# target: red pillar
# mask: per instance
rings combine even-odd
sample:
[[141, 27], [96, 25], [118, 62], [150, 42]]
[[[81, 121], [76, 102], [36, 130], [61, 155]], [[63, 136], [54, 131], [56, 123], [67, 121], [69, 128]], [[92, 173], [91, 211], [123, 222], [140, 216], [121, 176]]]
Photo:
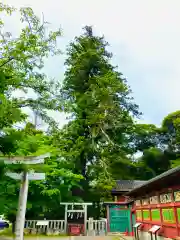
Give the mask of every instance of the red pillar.
[[[175, 219], [176, 226], [177, 236], [179, 234], [178, 227], [178, 218], [176, 208], [173, 204], [173, 208]], [[172, 188], [172, 194], [171, 192], [172, 195], [172, 199], [174, 203], [174, 191]]]

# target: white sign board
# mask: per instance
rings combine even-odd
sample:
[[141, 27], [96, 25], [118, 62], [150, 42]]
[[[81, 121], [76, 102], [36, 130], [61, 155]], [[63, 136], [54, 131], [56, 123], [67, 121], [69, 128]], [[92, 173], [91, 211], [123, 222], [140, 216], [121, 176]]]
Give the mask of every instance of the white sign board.
[[[28, 176], [28, 180], [44, 180], [45, 178], [45, 173], [29, 173]], [[22, 173], [18, 174], [19, 173], [7, 172], [5, 175], [13, 179], [17, 180], [21, 180], [22, 178]]]
[[17, 180], [21, 180], [22, 178], [22, 174], [12, 173], [13, 172], [9, 172], [5, 173], [5, 175], [13, 179]]
[[45, 154], [40, 156], [36, 156], [20, 157], [6, 157], [0, 156], [0, 160], [4, 161], [5, 164], [30, 164], [28, 165], [33, 164], [39, 164], [44, 163], [44, 159], [50, 157], [50, 153]]
[[171, 203], [172, 201], [172, 194], [170, 193], [166, 193], [168, 194], [164, 194], [160, 195], [160, 202], [163, 203]]
[[31, 173], [29, 174], [28, 175], [28, 179], [31, 180], [44, 180], [45, 178], [45, 173]]
[[154, 225], [150, 230], [149, 228], [149, 232], [156, 233], [161, 227], [162, 226]]
[[37, 226], [48, 226], [49, 222], [50, 221], [41, 220], [43, 221], [38, 221], [36, 225]]
[[28, 161], [30, 160], [17, 160], [11, 159], [13, 160], [4, 160], [4, 163], [7, 164], [30, 164], [28, 165], [33, 164], [39, 164], [44, 163], [44, 159], [34, 160]]
[[136, 200], [135, 202], [136, 206], [141, 206], [141, 200]]
[[134, 225], [134, 229], [135, 228], [139, 227], [142, 223], [137, 223]]
[[151, 196], [150, 199], [150, 204], [158, 204], [158, 196]]

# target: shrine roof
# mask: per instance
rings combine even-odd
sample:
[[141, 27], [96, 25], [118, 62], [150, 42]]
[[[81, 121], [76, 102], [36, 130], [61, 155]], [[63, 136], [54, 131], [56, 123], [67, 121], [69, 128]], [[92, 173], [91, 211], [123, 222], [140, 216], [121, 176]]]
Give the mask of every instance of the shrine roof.
[[115, 193], [116, 192], [128, 192], [137, 187], [140, 186], [146, 182], [147, 181], [135, 180], [117, 180], [116, 183], [116, 187], [111, 191]]
[[152, 191], [157, 191], [174, 186], [180, 186], [180, 166], [173, 168], [151, 179], [147, 181], [143, 184], [133, 189], [126, 194], [127, 196], [134, 197], [142, 196], [144, 194], [149, 194], [151, 190]]
[[130, 200], [126, 202], [103, 202], [103, 205], [126, 205], [126, 206], [132, 203], [133, 201], [134, 200]]

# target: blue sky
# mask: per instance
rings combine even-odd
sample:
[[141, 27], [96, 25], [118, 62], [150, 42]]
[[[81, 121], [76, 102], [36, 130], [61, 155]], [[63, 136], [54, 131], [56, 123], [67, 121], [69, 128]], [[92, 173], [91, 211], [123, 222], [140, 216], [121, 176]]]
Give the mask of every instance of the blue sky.
[[[135, 100], [143, 113], [142, 122], [153, 123], [159, 125], [164, 117], [169, 113], [180, 109], [180, 80], [180, 29], [179, 25], [180, 21], [180, 0], [112, 0], [53, 0], [49, 1], [39, 0], [4, 0], [2, 3], [11, 4], [17, 7], [24, 6], [31, 6], [40, 17], [43, 11], [46, 20], [51, 23], [50, 27], [54, 30], [60, 26], [63, 28], [63, 36], [58, 43], [59, 47], [64, 50], [69, 41], [82, 32], [82, 27], [86, 25], [93, 25], [96, 33], [100, 35], [104, 34], [106, 39], [111, 44], [110, 51], [114, 53], [113, 63], [118, 66], [120, 71], [127, 77], [128, 82], [132, 89]], [[64, 68], [63, 64], [65, 57], [64, 55], [54, 59], [47, 59], [45, 71], [49, 76], [62, 80], [63, 76]], [[15, 33], [19, 30], [18, 19], [15, 15], [13, 21], [7, 23], [7, 30]], [[54, 114], [54, 117], [58, 119], [61, 127], [64, 123], [66, 118], [63, 114]]]

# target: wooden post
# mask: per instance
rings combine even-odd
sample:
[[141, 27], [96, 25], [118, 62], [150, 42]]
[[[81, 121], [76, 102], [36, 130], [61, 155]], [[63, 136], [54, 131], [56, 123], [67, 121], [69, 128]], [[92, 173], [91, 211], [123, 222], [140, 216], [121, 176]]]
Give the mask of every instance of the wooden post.
[[110, 210], [109, 205], [106, 206], [107, 218], [107, 232], [110, 232], [110, 216], [109, 212]]
[[19, 197], [19, 201], [17, 214], [16, 221], [15, 236], [15, 240], [23, 240], [24, 236], [24, 229], [25, 219], [26, 207], [28, 192], [28, 173], [24, 171], [23, 176], [20, 191]]
[[84, 207], [84, 234], [87, 235], [87, 205], [82, 206]]
[[64, 226], [65, 232], [66, 234], [68, 229], [67, 228], [67, 215], [68, 205], [65, 205], [65, 225]]

